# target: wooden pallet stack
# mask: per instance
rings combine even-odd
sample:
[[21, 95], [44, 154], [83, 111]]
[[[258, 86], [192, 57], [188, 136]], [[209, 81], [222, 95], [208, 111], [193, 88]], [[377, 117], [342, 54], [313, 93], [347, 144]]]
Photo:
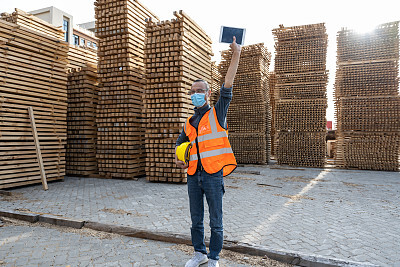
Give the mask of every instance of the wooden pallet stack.
[[6, 13], [2, 13], [0, 18], [9, 22], [14, 23], [19, 25], [44, 34], [60, 40], [64, 40], [64, 32], [61, 28], [57, 27], [31, 14], [21, 10], [15, 7], [15, 11], [11, 14]]
[[115, 1], [103, 0], [96, 0], [95, 5], [96, 27], [96, 34], [99, 39], [98, 53], [99, 59], [98, 65], [99, 91], [99, 101], [97, 107], [97, 121], [98, 131], [97, 154], [99, 175], [110, 178], [117, 178], [136, 179], [145, 174], [144, 128], [142, 126], [143, 121], [142, 108], [142, 99], [145, 85], [144, 58], [145, 30], [147, 18], [157, 19], [152, 13], [139, 2], [135, 0], [119, 0]]
[[181, 132], [183, 124], [189, 116], [193, 114], [193, 107], [189, 94], [191, 85], [194, 80], [201, 78], [211, 84], [211, 40], [199, 26], [187, 15], [183, 11], [174, 12], [175, 18], [170, 21], [154, 22], [149, 19], [146, 30], [145, 62], [147, 83], [145, 94], [146, 134], [146, 176], [148, 181], [169, 182], [186, 182], [186, 172], [176, 167], [174, 157], [176, 140]]
[[[0, 19], [0, 169], [0, 189], [37, 183], [41, 183], [41, 174], [40, 161], [44, 163], [44, 171], [47, 181], [63, 179], [65, 172], [65, 147], [67, 135], [66, 115], [67, 111], [67, 77], [65, 72], [67, 61], [68, 44], [60, 40], [27, 28]], [[32, 127], [31, 121], [27, 108], [32, 108], [36, 128]], [[35, 146], [34, 137], [35, 129], [38, 135], [39, 150]], [[41, 151], [41, 156], [37, 157]]]
[[275, 125], [277, 133], [276, 140], [276, 156], [278, 164], [283, 164], [295, 166], [323, 167], [325, 163], [325, 157], [326, 145], [325, 141], [326, 131], [326, 110], [327, 106], [326, 89], [328, 78], [326, 67], [327, 37], [325, 25], [321, 23], [294, 27], [280, 27], [273, 30], [276, 52], [275, 61], [276, 87], [275, 91], [276, 103]]
[[376, 170], [399, 171], [400, 135], [400, 104], [398, 71], [399, 65], [399, 21], [380, 25], [372, 32], [368, 34], [359, 34], [352, 30], [344, 29], [338, 32], [337, 41], [337, 67], [335, 85], [335, 99], [337, 122], [337, 149], [335, 158], [336, 166], [344, 168], [354, 168]]
[[214, 60], [211, 65], [211, 82], [210, 87], [212, 92], [210, 101], [212, 106], [214, 106], [218, 100], [219, 98], [221, 86], [221, 79], [222, 79], [218, 69], [218, 66]]
[[271, 115], [271, 120], [270, 124], [271, 130], [271, 155], [275, 155], [275, 145], [276, 133], [275, 124], [276, 104], [276, 92], [275, 94], [276, 88], [276, 76], [275, 72], [270, 72], [269, 75], [269, 90], [270, 94], [269, 95], [270, 99]]
[[[270, 63], [271, 55], [264, 46], [265, 45], [261, 43], [242, 47], [241, 55], [237, 73], [234, 81], [233, 90], [233, 98], [229, 107], [227, 118], [229, 133], [229, 139], [236, 158], [238, 163], [250, 163], [261, 164], [268, 163], [270, 158], [270, 108], [268, 82], [268, 71]], [[232, 55], [231, 50], [222, 51], [222, 59], [219, 68], [222, 77], [224, 78], [230, 63]], [[220, 84], [224, 83], [221, 80]]]
[[97, 66], [89, 64], [85, 67], [80, 69], [72, 69], [68, 76], [68, 94], [67, 133], [66, 168], [66, 174], [73, 176], [89, 176], [98, 174], [96, 155], [97, 129], [96, 120], [96, 112], [98, 97]]

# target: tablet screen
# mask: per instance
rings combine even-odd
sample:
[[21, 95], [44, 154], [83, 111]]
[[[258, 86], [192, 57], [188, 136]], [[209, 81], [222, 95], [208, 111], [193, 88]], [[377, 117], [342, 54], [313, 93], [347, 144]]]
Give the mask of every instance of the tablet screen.
[[233, 36], [236, 36], [236, 43], [242, 45], [244, 44], [245, 29], [243, 28], [237, 28], [222, 26], [221, 29], [220, 38], [220, 42], [223, 43], [232, 43], [233, 39]]

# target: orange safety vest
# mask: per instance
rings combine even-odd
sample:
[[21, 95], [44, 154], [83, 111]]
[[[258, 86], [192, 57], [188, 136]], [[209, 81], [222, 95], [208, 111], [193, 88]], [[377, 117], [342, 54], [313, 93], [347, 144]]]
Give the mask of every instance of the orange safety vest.
[[197, 169], [198, 162], [198, 158], [196, 142], [196, 137], [199, 148], [199, 153], [202, 165], [205, 171], [210, 174], [218, 173], [223, 168], [223, 176], [229, 175], [238, 166], [228, 139], [228, 133], [219, 123], [214, 108], [209, 109], [201, 119], [198, 128], [198, 134], [195, 128], [189, 123], [190, 117], [186, 120], [184, 128], [185, 132], [193, 146], [190, 151], [189, 167], [187, 173], [190, 175], [194, 175]]

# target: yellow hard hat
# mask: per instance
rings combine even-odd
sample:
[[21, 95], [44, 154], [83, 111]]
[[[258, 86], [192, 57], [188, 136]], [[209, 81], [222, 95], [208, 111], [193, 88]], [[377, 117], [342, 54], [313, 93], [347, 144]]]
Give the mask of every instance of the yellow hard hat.
[[190, 154], [190, 149], [192, 148], [192, 144], [189, 142], [184, 142], [177, 147], [176, 152], [176, 153], [178, 160], [185, 162], [186, 164], [189, 162]]

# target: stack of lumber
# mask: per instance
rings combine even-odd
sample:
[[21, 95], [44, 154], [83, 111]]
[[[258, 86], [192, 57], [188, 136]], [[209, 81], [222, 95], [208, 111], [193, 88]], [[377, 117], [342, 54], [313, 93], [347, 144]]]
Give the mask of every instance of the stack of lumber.
[[97, 0], [95, 4], [96, 34], [99, 39], [98, 53], [99, 59], [98, 65], [99, 97], [97, 108], [97, 117], [96, 121], [98, 129], [97, 154], [99, 175], [110, 178], [117, 178], [136, 179], [145, 174], [144, 131], [142, 124], [142, 98], [145, 86], [144, 55], [146, 18], [156, 18], [153, 14], [138, 1], [130, 0], [118, 0], [114, 1], [104, 0]]
[[270, 98], [271, 116], [271, 120], [270, 124], [271, 130], [271, 155], [275, 155], [275, 146], [276, 132], [275, 125], [276, 105], [276, 98], [275, 94], [276, 82], [276, 75], [274, 72], [270, 72], [269, 75], [269, 86]]
[[398, 69], [399, 65], [399, 37], [398, 33], [399, 21], [380, 25], [372, 32], [368, 34], [359, 34], [352, 30], [344, 29], [338, 32], [337, 41], [337, 66], [335, 86], [335, 99], [337, 122], [337, 148], [335, 162], [338, 167], [378, 170], [398, 171], [400, 166], [399, 162], [400, 142], [400, 105]]
[[89, 65], [81, 69], [72, 69], [68, 76], [68, 94], [67, 133], [66, 168], [66, 175], [83, 176], [89, 176], [98, 173], [96, 155], [97, 128], [96, 121], [96, 110], [98, 98], [97, 70], [96, 65]]
[[68, 63], [67, 68], [70, 69], [83, 68], [85, 67], [87, 63], [93, 65], [97, 65], [98, 61], [97, 50], [96, 50], [92, 48], [74, 45], [70, 45], [69, 47], [68, 56]]
[[326, 110], [327, 106], [326, 89], [328, 78], [326, 67], [327, 37], [325, 25], [321, 23], [301, 26], [287, 27], [282, 26], [273, 30], [276, 51], [275, 64], [276, 83], [275, 92], [276, 104], [275, 125], [277, 133], [276, 137], [276, 156], [278, 164], [284, 164], [294, 166], [323, 167], [325, 163], [326, 139]]
[[2, 13], [0, 18], [9, 22], [11, 22], [30, 29], [60, 40], [64, 40], [64, 32], [61, 28], [57, 27], [31, 14], [16, 8], [15, 7], [15, 11], [11, 14], [6, 13]]
[[[9, 22], [11, 22], [30, 29], [44, 34], [60, 40], [64, 40], [64, 31], [60, 28], [53, 25], [31, 14], [16, 8], [12, 14], [2, 13], [0, 18]], [[79, 46], [75, 45], [70, 45], [68, 53], [68, 62], [67, 69], [71, 69], [75, 68], [84, 67], [86, 63], [97, 64], [98, 59], [97, 56], [97, 50], [92, 48]]]
[[[263, 164], [269, 162], [270, 154], [270, 122], [271, 118], [269, 97], [268, 78], [271, 55], [267, 50], [262, 43], [242, 47], [239, 65], [233, 86], [233, 97], [228, 110], [227, 120], [229, 132], [229, 139], [237, 161], [239, 163], [248, 163]], [[222, 59], [219, 68], [222, 77], [225, 77], [232, 57], [232, 50], [222, 51]]]
[[210, 103], [213, 107], [215, 105], [219, 98], [221, 86], [221, 79], [222, 79], [218, 69], [218, 66], [214, 60], [211, 64], [211, 82], [210, 87], [212, 92], [211, 93]]
[[[39, 161], [43, 162], [45, 175], [48, 181], [62, 179], [65, 174], [65, 147], [67, 135], [67, 125], [66, 121], [67, 109], [67, 77], [65, 72], [67, 60], [68, 44], [60, 40], [18, 25], [0, 19], [0, 154], [0, 189], [42, 182]], [[33, 109], [33, 114], [36, 128], [31, 126], [31, 120], [28, 111], [29, 106]], [[36, 150], [34, 139], [34, 132], [37, 132], [39, 146]], [[40, 151], [42, 157], [38, 156]]]
[[145, 137], [146, 143], [146, 176], [148, 181], [169, 182], [186, 182], [186, 172], [176, 167], [175, 162], [175, 142], [182, 130], [183, 123], [193, 114], [193, 108], [190, 97], [190, 88], [193, 81], [200, 78], [211, 84], [211, 40], [197, 24], [187, 15], [183, 11], [174, 12], [175, 18], [170, 21], [163, 21], [158, 23], [148, 20], [146, 31], [145, 62], [147, 83], [145, 94], [146, 133]]

